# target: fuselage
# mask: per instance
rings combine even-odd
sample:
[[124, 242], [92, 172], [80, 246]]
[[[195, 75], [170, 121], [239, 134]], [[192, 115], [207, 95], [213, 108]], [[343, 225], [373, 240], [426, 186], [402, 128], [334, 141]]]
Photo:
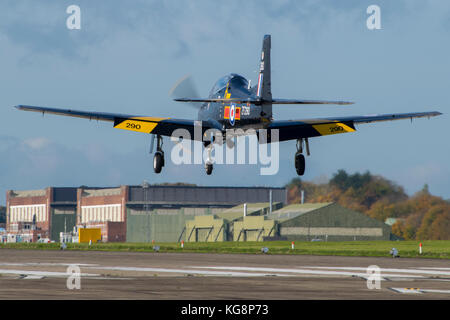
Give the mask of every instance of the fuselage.
[[262, 111], [262, 105], [244, 101], [249, 100], [253, 101], [258, 100], [257, 92], [257, 87], [250, 87], [248, 80], [237, 74], [232, 73], [221, 78], [214, 85], [209, 95], [209, 99], [236, 99], [240, 101], [230, 103], [214, 102], [203, 103], [198, 114], [198, 120], [204, 121], [209, 120], [217, 121], [221, 126], [223, 130], [237, 128], [253, 128], [257, 129], [265, 127], [271, 120], [270, 115], [266, 114]]

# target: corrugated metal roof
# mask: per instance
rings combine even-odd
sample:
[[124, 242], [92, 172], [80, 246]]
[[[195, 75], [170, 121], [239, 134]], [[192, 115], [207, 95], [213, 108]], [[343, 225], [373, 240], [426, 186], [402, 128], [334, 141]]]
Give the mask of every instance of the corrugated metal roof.
[[115, 188], [109, 188], [89, 189], [83, 189], [83, 197], [100, 196], [105, 196], [120, 195], [122, 191], [123, 190], [119, 187]]
[[312, 203], [296, 204], [292, 204], [275, 211], [270, 215], [268, 217], [275, 220], [282, 221], [288, 220], [304, 214], [333, 204], [331, 201], [327, 203]]
[[14, 197], [29, 197], [42, 196], [46, 196], [46, 189], [39, 189], [37, 190], [11, 190], [12, 194], [10, 194]]
[[[219, 217], [230, 221], [233, 221], [243, 217], [244, 215], [244, 204], [242, 204], [225, 210], [215, 215]], [[269, 208], [270, 204], [269, 202], [265, 202], [263, 203], [248, 203], [247, 206], [247, 215], [253, 215], [257, 214], [261, 212], [265, 209]], [[276, 205], [275, 202], [274, 205]]]
[[128, 202], [135, 203], [142, 201], [146, 201], [173, 203], [206, 203], [212, 205], [224, 205], [231, 206], [246, 203], [259, 203], [269, 201], [270, 195], [270, 190], [272, 190], [272, 198], [274, 202], [281, 202], [285, 203], [286, 199], [286, 188], [243, 187], [204, 187], [182, 186], [150, 186], [144, 189], [140, 186], [130, 186], [129, 191], [129, 197]]

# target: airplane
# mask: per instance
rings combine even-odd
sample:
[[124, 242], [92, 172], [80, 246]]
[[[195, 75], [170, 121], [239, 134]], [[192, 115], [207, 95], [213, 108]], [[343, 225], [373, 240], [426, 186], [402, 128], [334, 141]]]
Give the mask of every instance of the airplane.
[[[22, 105], [14, 106], [20, 110], [83, 118], [86, 119], [112, 122], [114, 128], [147, 133], [152, 135], [150, 148], [152, 153], [155, 136], [157, 144], [153, 160], [153, 168], [155, 173], [160, 173], [165, 163], [164, 154], [162, 148], [163, 136], [170, 136], [178, 129], [186, 129], [191, 135], [191, 140], [200, 140], [208, 151], [209, 158], [212, 147], [215, 143], [214, 137], [205, 139], [206, 132], [210, 129], [218, 130], [225, 137], [227, 129], [253, 129], [257, 132], [262, 129], [267, 129], [268, 134], [265, 143], [271, 143], [270, 130], [278, 129], [279, 137], [278, 141], [297, 140], [297, 149], [295, 153], [294, 162], [297, 174], [301, 176], [305, 171], [305, 163], [304, 150], [309, 157], [309, 138], [357, 131], [355, 125], [375, 122], [438, 116], [442, 114], [436, 111], [428, 112], [387, 114], [363, 116], [353, 116], [295, 120], [273, 120], [272, 105], [305, 104], [303, 105], [320, 104], [348, 105], [354, 102], [340, 101], [306, 100], [284, 99], [272, 98], [271, 81], [271, 35], [264, 35], [259, 64], [258, 80], [256, 86], [251, 86], [251, 82], [242, 76], [234, 73], [229, 74], [221, 78], [216, 82], [207, 98], [186, 97], [173, 99], [179, 102], [186, 102], [199, 105], [198, 116], [197, 120], [170, 118], [163, 118], [135, 115], [85, 111]], [[213, 163], [207, 159], [205, 166], [207, 175], [211, 175], [213, 168]], [[195, 127], [201, 125], [201, 137], [195, 136]]]

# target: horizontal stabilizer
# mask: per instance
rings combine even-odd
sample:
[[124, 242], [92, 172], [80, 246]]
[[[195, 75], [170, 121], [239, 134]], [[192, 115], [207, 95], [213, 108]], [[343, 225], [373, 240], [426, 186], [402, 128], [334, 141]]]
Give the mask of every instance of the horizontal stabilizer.
[[312, 100], [305, 100], [283, 99], [273, 99], [269, 101], [260, 99], [240, 98], [207, 98], [203, 99], [193, 98], [178, 98], [173, 100], [178, 102], [203, 103], [207, 103], [211, 102], [220, 103], [245, 103], [260, 104], [265, 103], [280, 104], [329, 104], [344, 105], [348, 105], [353, 104], [353, 102], [341, 101], [334, 101]]
[[227, 98], [229, 99], [223, 98], [207, 98], [203, 99], [191, 98], [176, 98], [178, 99], [174, 99], [174, 101], [181, 102], [189, 102], [194, 103], [198, 102], [203, 103], [201, 102], [207, 103], [211, 102], [216, 103], [251, 103], [256, 104], [261, 103], [261, 100], [256, 99], [244, 98]]
[[339, 101], [334, 101], [314, 100], [305, 100], [285, 99], [272, 99], [272, 104], [328, 104], [345, 105], [349, 105], [354, 103], [355, 102]]

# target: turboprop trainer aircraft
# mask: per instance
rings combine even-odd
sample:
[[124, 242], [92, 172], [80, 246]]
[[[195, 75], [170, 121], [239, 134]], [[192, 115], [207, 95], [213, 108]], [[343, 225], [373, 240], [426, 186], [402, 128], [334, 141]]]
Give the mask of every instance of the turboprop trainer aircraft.
[[[271, 61], [270, 57], [271, 43], [271, 35], [265, 35], [263, 40], [258, 79], [255, 86], [251, 86], [248, 80], [237, 74], [228, 74], [217, 81], [207, 98], [186, 97], [173, 99], [176, 101], [197, 104], [199, 108], [197, 120], [192, 120], [123, 114], [82, 111], [75, 110], [21, 105], [15, 107], [21, 110], [30, 111], [112, 122], [115, 128], [152, 134], [151, 143], [151, 151], [156, 137], [157, 144], [153, 162], [154, 172], [160, 173], [164, 164], [164, 153], [162, 149], [163, 136], [170, 136], [178, 129], [184, 129], [188, 131], [193, 139], [201, 141], [209, 153], [215, 143], [214, 138], [206, 138], [207, 129], [215, 129], [225, 137], [227, 129], [254, 129], [257, 134], [262, 128], [267, 130], [267, 138], [263, 143], [272, 141], [270, 133], [274, 129], [278, 129], [278, 141], [297, 140], [297, 149], [295, 153], [295, 167], [298, 175], [303, 175], [305, 170], [305, 158], [303, 154], [304, 149], [309, 156], [309, 138], [313, 137], [351, 132], [355, 131], [355, 125], [374, 122], [437, 116], [442, 113], [436, 111], [430, 112], [375, 115], [367, 116], [333, 117], [322, 119], [283, 120], [273, 120], [272, 106], [278, 104], [282, 105], [289, 104], [326, 104], [347, 105], [353, 102], [337, 101], [305, 100], [279, 99], [272, 97], [271, 84]], [[206, 172], [209, 176], [213, 169], [213, 163], [207, 159], [205, 166]], [[195, 128], [201, 126], [201, 135], [195, 135]]]

